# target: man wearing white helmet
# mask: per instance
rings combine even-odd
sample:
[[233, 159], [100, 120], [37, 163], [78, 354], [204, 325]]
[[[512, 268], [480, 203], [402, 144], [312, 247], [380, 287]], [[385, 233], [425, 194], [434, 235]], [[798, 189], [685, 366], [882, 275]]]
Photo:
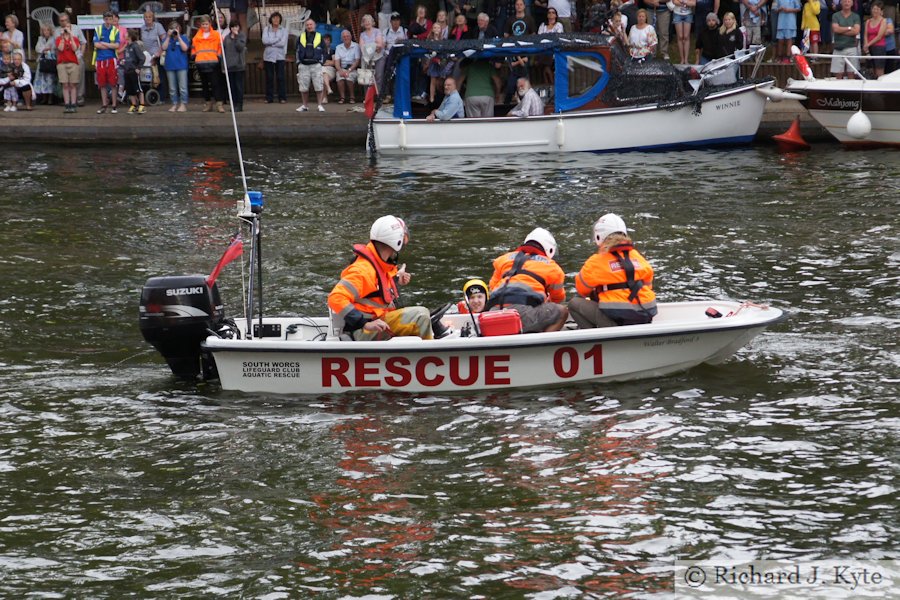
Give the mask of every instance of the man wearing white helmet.
[[493, 261], [494, 273], [489, 284], [491, 309], [512, 308], [519, 312], [522, 321], [523, 333], [557, 331], [563, 327], [568, 316], [568, 310], [560, 304], [565, 300], [564, 282], [565, 274], [554, 259], [557, 253], [556, 241], [550, 232], [542, 228], [535, 228], [525, 239], [522, 245], [515, 250], [504, 254]]
[[599, 250], [586, 261], [576, 278], [576, 289], [578, 294], [569, 304], [570, 313], [580, 329], [649, 323], [657, 313], [655, 294], [652, 288], [653, 269], [643, 256], [635, 249], [624, 222], [619, 216], [610, 213], [601, 217], [593, 226], [593, 238]]
[[433, 339], [429, 309], [419, 306], [397, 308], [399, 294], [398, 285], [407, 285], [412, 277], [405, 270], [405, 264], [398, 269], [397, 262], [398, 254], [409, 240], [409, 233], [404, 220], [388, 214], [376, 220], [371, 227], [369, 244], [357, 244], [352, 247], [357, 258], [341, 272], [341, 279], [328, 296], [328, 304], [336, 319], [342, 324], [342, 331], [357, 340], [382, 340], [397, 336], [416, 336], [425, 339]]

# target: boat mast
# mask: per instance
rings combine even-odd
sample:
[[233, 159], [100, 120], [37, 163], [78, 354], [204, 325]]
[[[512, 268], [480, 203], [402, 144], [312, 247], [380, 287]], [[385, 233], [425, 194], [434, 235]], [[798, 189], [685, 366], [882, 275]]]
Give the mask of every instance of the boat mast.
[[259, 333], [262, 337], [263, 310], [262, 297], [262, 270], [260, 217], [263, 207], [262, 192], [248, 191], [247, 179], [233, 98], [230, 83], [230, 79], [224, 45], [224, 40], [229, 30], [227, 23], [224, 31], [220, 28], [219, 17], [220, 13], [216, 0], [213, 0], [213, 10], [215, 17], [215, 26], [220, 34], [220, 45], [226, 83], [225, 87], [228, 93], [231, 118], [239, 164], [243, 193], [243, 198], [237, 202], [237, 217], [249, 225], [251, 232], [251, 251], [248, 282], [247, 301], [245, 305], [246, 339], [253, 339], [252, 324], [252, 319], [254, 312], [254, 269], [257, 274], [259, 293]]

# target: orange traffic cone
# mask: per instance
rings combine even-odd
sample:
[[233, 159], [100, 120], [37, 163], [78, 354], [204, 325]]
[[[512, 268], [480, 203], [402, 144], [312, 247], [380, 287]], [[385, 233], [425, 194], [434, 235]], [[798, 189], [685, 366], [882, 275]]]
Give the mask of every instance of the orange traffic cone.
[[787, 152], [810, 149], [810, 145], [803, 139], [800, 130], [800, 119], [799, 114], [785, 133], [774, 135], [773, 138], [776, 142], [780, 151]]

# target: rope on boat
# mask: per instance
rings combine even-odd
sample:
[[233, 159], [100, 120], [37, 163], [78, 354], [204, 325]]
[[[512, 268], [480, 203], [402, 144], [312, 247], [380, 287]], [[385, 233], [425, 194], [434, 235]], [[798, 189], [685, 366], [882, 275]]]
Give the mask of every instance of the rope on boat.
[[769, 310], [769, 306], [765, 304], [756, 303], [748, 301], [743, 301], [737, 310], [729, 312], [726, 316], [727, 317], [735, 316], [740, 313], [743, 309], [748, 308], [758, 308], [761, 310]]

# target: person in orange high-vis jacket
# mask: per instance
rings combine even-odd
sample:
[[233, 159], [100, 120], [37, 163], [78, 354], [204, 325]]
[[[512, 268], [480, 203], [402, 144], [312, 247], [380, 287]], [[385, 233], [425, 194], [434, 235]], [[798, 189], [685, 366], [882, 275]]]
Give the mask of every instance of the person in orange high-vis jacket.
[[570, 313], [580, 329], [649, 323], [657, 313], [656, 298], [652, 288], [653, 269], [643, 256], [634, 248], [632, 240], [628, 237], [624, 220], [611, 213], [600, 218], [593, 226], [594, 240], [598, 247], [598, 251], [587, 260], [575, 279], [578, 296], [569, 303]]
[[203, 95], [205, 103], [202, 112], [209, 112], [212, 108], [212, 99], [215, 94], [216, 108], [219, 113], [224, 113], [224, 102], [223, 87], [218, 83], [221, 76], [219, 60], [222, 53], [222, 46], [219, 32], [213, 29], [208, 16], [202, 16], [200, 23], [200, 28], [191, 43], [191, 54], [194, 59], [201, 80]]
[[566, 300], [563, 286], [565, 274], [554, 259], [557, 252], [556, 241], [550, 232], [542, 228], [535, 228], [525, 239], [522, 245], [515, 250], [504, 254], [493, 261], [494, 273], [489, 283], [490, 291], [489, 309], [514, 308], [521, 316], [523, 333], [557, 331], [563, 327], [568, 316], [568, 310], [560, 304]]
[[425, 339], [434, 339], [430, 314], [427, 308], [419, 306], [398, 308], [399, 290], [397, 285], [407, 285], [412, 278], [403, 265], [398, 270], [397, 261], [398, 255], [408, 240], [408, 229], [402, 219], [389, 215], [375, 221], [370, 231], [370, 241], [367, 245], [357, 244], [352, 248], [357, 258], [341, 272], [341, 279], [328, 296], [328, 306], [332, 313], [333, 324], [345, 334], [349, 334], [354, 340], [384, 340], [396, 336], [415, 336]]

